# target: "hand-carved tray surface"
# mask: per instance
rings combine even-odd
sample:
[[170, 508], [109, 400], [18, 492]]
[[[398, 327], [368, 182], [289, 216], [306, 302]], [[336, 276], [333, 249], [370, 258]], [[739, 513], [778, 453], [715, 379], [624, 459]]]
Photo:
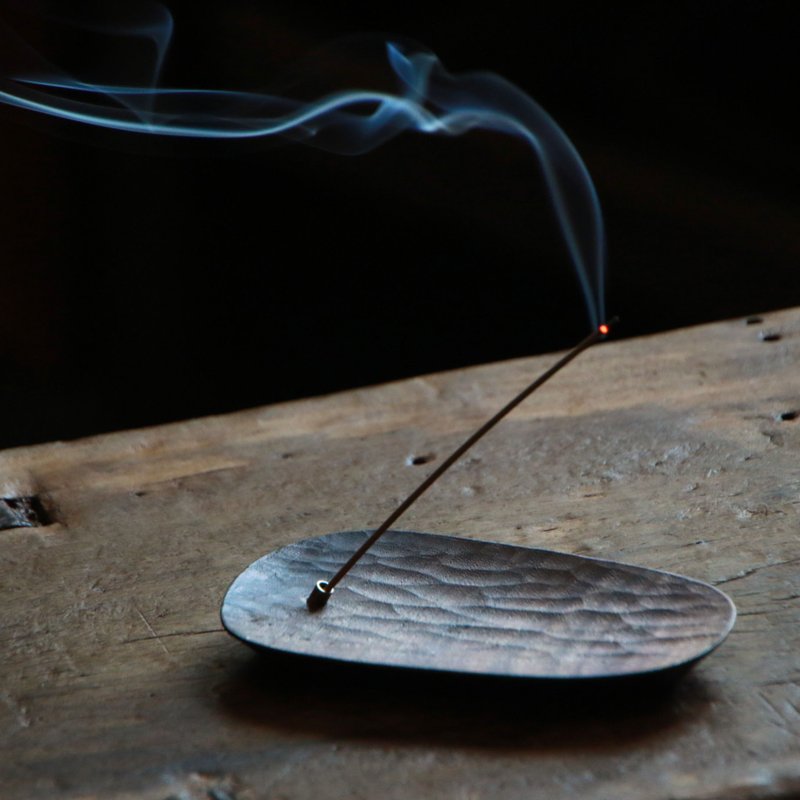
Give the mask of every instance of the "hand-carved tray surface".
[[259, 559], [238, 576], [226, 594], [221, 613], [226, 630], [249, 644], [288, 652], [368, 664], [523, 677], [605, 677], [646, 673], [693, 663], [720, 644], [733, 626], [736, 610], [728, 597], [708, 584], [656, 570], [544, 550], [417, 532], [388, 531], [363, 558], [322, 610], [311, 614], [304, 603], [312, 584], [334, 572], [370, 534], [369, 530], [334, 533], [293, 543]]

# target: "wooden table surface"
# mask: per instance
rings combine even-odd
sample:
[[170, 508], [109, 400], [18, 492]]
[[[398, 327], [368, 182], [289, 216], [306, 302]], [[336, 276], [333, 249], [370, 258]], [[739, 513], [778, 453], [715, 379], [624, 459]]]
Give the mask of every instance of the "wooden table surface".
[[1, 530], [0, 797], [30, 800], [49, 797], [220, 800], [324, 798], [576, 798], [729, 800], [800, 797], [800, 330], [800, 309], [767, 314], [759, 324], [736, 320], [635, 340], [605, 343], [587, 352], [488, 436], [404, 517], [402, 527], [531, 545], [620, 560], [681, 573], [724, 587], [739, 607], [739, 620], [726, 643], [675, 685], [543, 684], [359, 669], [286, 657], [258, 656], [221, 630], [218, 610], [227, 585], [249, 562], [276, 547], [310, 535], [375, 526], [468, 433], [553, 359], [539, 356], [213, 418], [0, 453], [0, 496], [11, 499], [0, 518], [13, 521], [13, 498], [37, 496], [51, 524]]

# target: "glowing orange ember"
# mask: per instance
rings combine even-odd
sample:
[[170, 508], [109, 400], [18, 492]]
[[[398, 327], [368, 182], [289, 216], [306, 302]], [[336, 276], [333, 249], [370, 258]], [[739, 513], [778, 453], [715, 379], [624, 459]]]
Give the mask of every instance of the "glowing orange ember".
[[606, 324], [601, 324], [598, 329], [601, 334], [605, 335], [609, 333], [609, 326]]

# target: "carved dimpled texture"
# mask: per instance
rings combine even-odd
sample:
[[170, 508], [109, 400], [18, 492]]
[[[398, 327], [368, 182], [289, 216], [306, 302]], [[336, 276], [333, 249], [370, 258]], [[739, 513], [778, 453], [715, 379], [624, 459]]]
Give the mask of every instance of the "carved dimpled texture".
[[345, 577], [324, 609], [310, 614], [304, 602], [315, 581], [332, 575], [369, 535], [369, 531], [336, 532], [290, 544], [254, 562], [232, 583], [222, 605], [222, 620], [228, 631], [249, 644], [288, 652], [368, 664], [524, 677], [597, 677], [647, 673], [694, 662], [720, 644], [733, 626], [736, 611], [728, 596], [703, 582], [651, 569], [550, 551], [418, 532], [388, 531]]

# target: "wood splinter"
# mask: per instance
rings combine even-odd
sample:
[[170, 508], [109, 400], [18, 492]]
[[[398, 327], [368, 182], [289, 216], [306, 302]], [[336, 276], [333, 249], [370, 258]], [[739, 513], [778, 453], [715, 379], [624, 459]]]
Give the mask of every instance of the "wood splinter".
[[618, 321], [616, 317], [602, 324], [553, 365], [519, 393], [466, 440], [403, 501], [354, 553], [330, 580], [318, 580], [306, 600], [306, 605], [309, 611], [314, 612], [323, 608], [331, 597], [335, 587], [370, 548], [409, 507], [464, 454], [499, 422], [531, 394], [590, 346], [603, 339], [609, 334], [612, 326]]

